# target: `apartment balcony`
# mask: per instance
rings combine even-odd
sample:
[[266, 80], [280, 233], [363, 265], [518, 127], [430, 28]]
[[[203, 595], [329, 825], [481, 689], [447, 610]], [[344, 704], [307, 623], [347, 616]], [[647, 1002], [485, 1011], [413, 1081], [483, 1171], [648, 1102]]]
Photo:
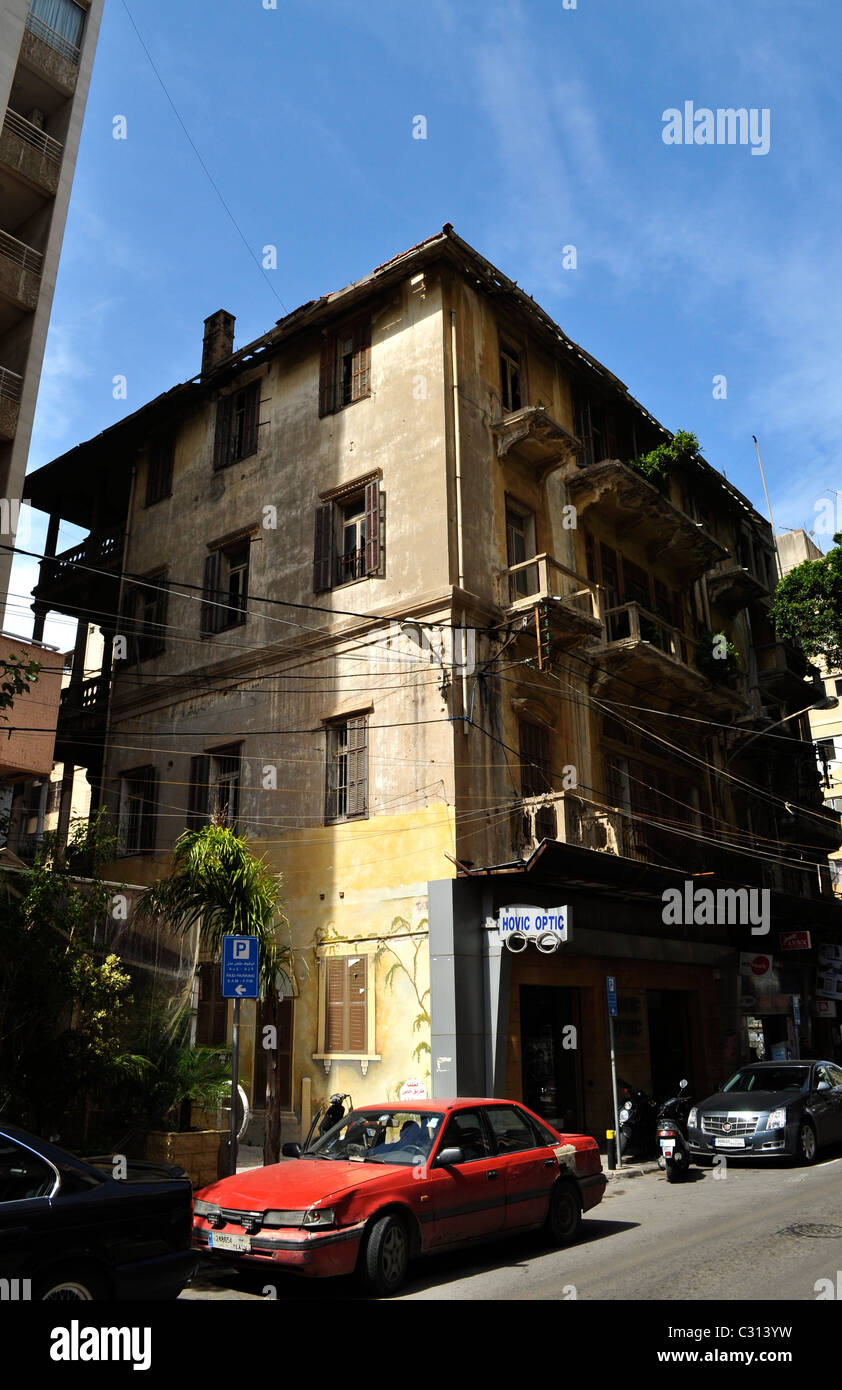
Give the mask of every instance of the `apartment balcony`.
[[647, 559], [650, 563], [656, 560], [668, 566], [682, 582], [689, 583], [727, 557], [728, 550], [718, 542], [637, 472], [618, 460], [603, 460], [586, 466], [574, 464], [567, 467], [564, 474], [570, 500], [576, 507], [580, 519], [592, 506], [598, 506], [600, 521], [621, 547], [625, 537], [631, 534], [644, 545]]
[[628, 691], [628, 682], [654, 697], [689, 700], [699, 709], [711, 715], [733, 715], [735, 711], [746, 712], [747, 701], [732, 687], [712, 683], [692, 664], [694, 645], [685, 634], [636, 602], [632, 602], [605, 611], [605, 635], [601, 644], [592, 650], [593, 659], [600, 669], [595, 684], [597, 691], [617, 680], [618, 687]]
[[492, 424], [491, 429], [496, 439], [497, 457], [502, 460], [510, 455], [526, 465], [538, 482], [542, 481], [556, 469], [575, 460], [581, 449], [581, 442], [549, 414], [544, 407], [524, 407], [506, 415], [500, 420]]
[[11, 441], [16, 436], [23, 382], [22, 376], [0, 365], [0, 441]]
[[514, 839], [519, 852], [524, 855], [531, 854], [543, 840], [554, 840], [593, 851], [622, 855], [626, 852], [622, 813], [599, 808], [572, 792], [564, 791], [526, 798], [519, 802], [514, 814]]
[[108, 614], [116, 614], [117, 610], [124, 535], [121, 529], [104, 534], [92, 534], [81, 544], [41, 563], [39, 580], [32, 593], [37, 605], [76, 616], [89, 616], [91, 621], [101, 623]]
[[747, 568], [739, 565], [730, 557], [705, 574], [708, 594], [711, 604], [724, 615], [733, 615], [749, 606], [753, 602], [769, 595], [766, 586], [757, 580]]
[[109, 690], [109, 682], [100, 675], [84, 681], [78, 686], [71, 685], [62, 690], [56, 736], [56, 758], [60, 761], [68, 761], [88, 768], [101, 765], [104, 748]]
[[501, 575], [501, 606], [510, 617], [531, 613], [538, 604], [546, 605], [551, 647], [559, 649], [569, 647], [587, 638], [599, 637], [602, 632], [601, 593], [596, 584], [561, 564], [545, 553], [507, 568]]
[[814, 689], [806, 679], [808, 663], [802, 651], [789, 642], [779, 640], [772, 643], [759, 645], [755, 648], [758, 682], [762, 690], [773, 697], [792, 702], [799, 701], [801, 706], [806, 706], [814, 694]]
[[21, 45], [19, 59], [21, 63], [67, 97], [73, 96], [78, 78], [81, 49], [30, 11], [26, 19], [26, 28]]
[[[0, 299], [4, 300], [15, 309], [26, 312], [33, 312], [37, 306], [40, 291], [44, 257], [41, 253], [8, 233], [0, 229]], [[3, 327], [3, 315], [0, 309], [0, 327]]]
[[20, 177], [26, 183], [43, 195], [54, 197], [57, 191], [63, 152], [62, 144], [47, 134], [39, 127], [11, 108], [7, 108], [0, 136], [0, 166]]

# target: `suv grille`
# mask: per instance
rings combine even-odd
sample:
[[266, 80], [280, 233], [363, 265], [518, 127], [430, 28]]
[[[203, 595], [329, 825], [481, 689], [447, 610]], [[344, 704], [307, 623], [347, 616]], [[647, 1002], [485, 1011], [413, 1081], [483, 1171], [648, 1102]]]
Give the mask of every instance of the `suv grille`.
[[723, 1112], [715, 1112], [702, 1115], [702, 1134], [719, 1135], [746, 1136], [755, 1133], [759, 1119], [759, 1114], [738, 1114]]

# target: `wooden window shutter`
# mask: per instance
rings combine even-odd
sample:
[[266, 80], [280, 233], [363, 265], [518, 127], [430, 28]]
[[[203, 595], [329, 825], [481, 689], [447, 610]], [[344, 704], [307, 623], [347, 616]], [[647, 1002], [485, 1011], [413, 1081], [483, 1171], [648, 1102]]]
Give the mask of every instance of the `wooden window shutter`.
[[207, 822], [208, 816], [209, 784], [209, 755], [204, 754], [191, 757], [188, 796], [187, 829], [199, 829]]
[[375, 480], [365, 486], [365, 564], [366, 574], [373, 574], [378, 572], [380, 568], [380, 497], [379, 482]]
[[256, 452], [258, 444], [258, 423], [260, 392], [260, 380], [254, 382], [247, 388], [245, 402], [245, 417], [243, 434], [242, 457], [247, 457]]
[[314, 562], [313, 590], [317, 593], [330, 589], [332, 585], [332, 576], [334, 545], [334, 508], [332, 503], [317, 506], [315, 523]]
[[138, 639], [138, 627], [136, 615], [138, 595], [136, 590], [130, 585], [125, 588], [120, 605], [120, 626], [126, 641], [126, 661], [135, 663], [138, 659], [139, 644]]
[[156, 829], [157, 775], [154, 767], [149, 766], [143, 770], [143, 794], [141, 818], [140, 849], [146, 851], [154, 851], [156, 839]]
[[351, 401], [357, 400], [370, 394], [370, 320], [359, 321], [354, 327], [352, 338], [353, 350], [351, 392]]
[[367, 717], [350, 718], [347, 723], [347, 817], [366, 816], [368, 812], [368, 793]]
[[223, 610], [218, 606], [221, 600], [219, 585], [222, 555], [218, 550], [206, 556], [204, 563], [203, 584], [200, 620], [200, 631], [202, 635], [209, 635], [217, 632], [220, 626]]
[[336, 343], [335, 337], [329, 337], [322, 344], [320, 363], [319, 394], [319, 415], [323, 416], [334, 411], [335, 405]]
[[231, 460], [232, 432], [232, 397], [228, 395], [220, 398], [217, 404], [213, 465], [214, 469], [218, 470], [227, 466]]
[[348, 1020], [348, 1044], [346, 1050], [351, 1053], [367, 1053], [367, 963], [364, 956], [347, 962]]
[[326, 1012], [325, 1052], [344, 1052], [350, 1050], [346, 1045], [347, 1038], [348, 982], [347, 959], [339, 957], [327, 959]]

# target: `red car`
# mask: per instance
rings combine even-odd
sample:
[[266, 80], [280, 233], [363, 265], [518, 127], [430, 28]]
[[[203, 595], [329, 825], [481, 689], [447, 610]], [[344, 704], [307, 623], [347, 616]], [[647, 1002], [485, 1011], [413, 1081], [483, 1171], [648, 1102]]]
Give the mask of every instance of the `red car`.
[[519, 1103], [488, 1099], [439, 1099], [401, 1105], [389, 1102], [354, 1110], [295, 1160], [237, 1174], [203, 1188], [194, 1199], [193, 1248], [252, 1267], [317, 1276], [345, 1275], [357, 1271], [370, 1291], [388, 1295], [401, 1287], [411, 1258], [489, 1238], [543, 1227], [553, 1244], [566, 1244], [577, 1235], [582, 1213], [600, 1203], [606, 1183], [596, 1142], [588, 1136], [559, 1134]]

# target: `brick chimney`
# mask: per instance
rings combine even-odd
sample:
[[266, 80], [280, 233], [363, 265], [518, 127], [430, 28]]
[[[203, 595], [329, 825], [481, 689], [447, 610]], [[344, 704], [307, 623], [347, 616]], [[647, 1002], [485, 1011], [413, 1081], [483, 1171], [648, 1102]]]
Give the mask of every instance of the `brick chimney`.
[[235, 316], [223, 310], [219, 310], [204, 320], [204, 333], [201, 372], [203, 377], [208, 375], [226, 358], [233, 353]]

